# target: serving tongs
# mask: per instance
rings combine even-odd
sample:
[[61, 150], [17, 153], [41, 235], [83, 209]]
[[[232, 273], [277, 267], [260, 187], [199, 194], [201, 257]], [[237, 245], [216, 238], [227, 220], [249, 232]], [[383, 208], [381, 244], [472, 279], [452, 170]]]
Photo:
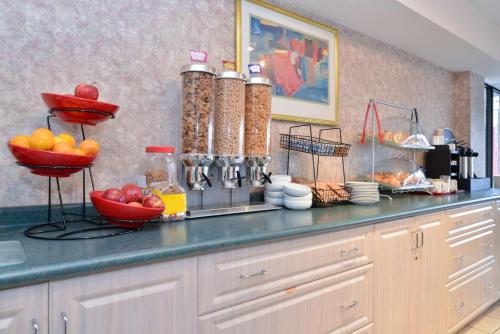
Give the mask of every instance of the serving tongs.
[[360, 141], [361, 145], [366, 143], [366, 130], [368, 119], [368, 117], [370, 113], [371, 108], [373, 107], [373, 110], [377, 125], [378, 132], [377, 135], [380, 144], [383, 144], [384, 140], [383, 132], [381, 128], [380, 118], [379, 115], [377, 105], [374, 100], [371, 99], [366, 109], [365, 117], [364, 122], [363, 129]]
[[410, 121], [411, 121], [410, 130], [411, 135], [404, 141], [402, 145], [403, 147], [422, 148], [430, 148], [432, 147], [426, 136], [423, 133], [420, 126], [419, 121], [417, 109], [413, 109]]

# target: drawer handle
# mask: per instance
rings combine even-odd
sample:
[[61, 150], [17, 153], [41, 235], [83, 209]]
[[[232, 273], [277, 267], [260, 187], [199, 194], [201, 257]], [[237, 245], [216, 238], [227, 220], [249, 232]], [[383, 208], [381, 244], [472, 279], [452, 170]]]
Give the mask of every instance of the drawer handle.
[[39, 327], [38, 323], [36, 319], [32, 319], [32, 325], [34, 332], [34, 334], [38, 334], [39, 332]]
[[258, 277], [265, 275], [267, 272], [267, 271], [263, 269], [259, 272], [254, 274], [248, 275], [246, 275], [240, 274], [240, 279], [246, 279]]
[[347, 305], [342, 305], [339, 307], [343, 310], [347, 310], [352, 308], [358, 305], [359, 303], [359, 301], [357, 300], [353, 300], [351, 304]]
[[463, 302], [456, 303], [455, 306], [457, 309], [460, 309], [464, 307], [465, 303], [466, 302], [461, 301]]
[[461, 221], [458, 221], [457, 220], [456, 225], [461, 225], [465, 222]]
[[457, 261], [463, 261], [465, 257], [464, 255], [459, 255], [461, 256], [456, 256], [455, 259]]
[[340, 254], [341, 253], [343, 255], [348, 255], [352, 253], [358, 252], [359, 250], [359, 248], [355, 247], [354, 248], [347, 250], [341, 250]]
[[486, 286], [486, 289], [489, 290], [493, 289], [494, 287], [494, 285], [492, 284], [488, 284], [490, 285]]
[[493, 244], [491, 243], [489, 243], [487, 244], [486, 245], [487, 248], [492, 248], [493, 246]]

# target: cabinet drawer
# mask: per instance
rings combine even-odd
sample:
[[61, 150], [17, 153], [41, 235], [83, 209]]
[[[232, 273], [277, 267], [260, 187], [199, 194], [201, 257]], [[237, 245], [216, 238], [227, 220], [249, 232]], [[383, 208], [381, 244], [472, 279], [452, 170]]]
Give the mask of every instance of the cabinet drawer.
[[493, 203], [487, 203], [485, 204], [475, 205], [447, 211], [448, 224], [449, 236], [454, 235], [462, 233], [468, 230], [476, 228], [476, 224], [486, 220], [494, 218], [494, 207]]
[[489, 220], [489, 224], [482, 227], [476, 230], [470, 231], [464, 234], [452, 237], [447, 240], [449, 252], [448, 280], [453, 280], [465, 273], [480, 263], [485, 263], [494, 258], [495, 228], [494, 220]]
[[495, 295], [495, 286], [494, 261], [485, 265], [470, 272], [448, 286], [448, 324], [449, 332], [454, 332], [456, 328], [462, 326], [461, 322], [469, 315], [480, 309], [484, 308], [485, 304], [492, 303]]
[[373, 279], [373, 263], [345, 272], [324, 278], [264, 297], [203, 316], [199, 317], [198, 328], [198, 334], [274, 334], [278, 333], [297, 334], [317, 334], [330, 333], [345, 334], [350, 333], [372, 322], [373, 314], [373, 297], [372, 293]]
[[290, 240], [259, 246], [201, 256], [198, 259], [198, 283], [199, 291], [198, 308], [199, 314], [204, 314], [276, 292], [369, 263], [373, 260], [373, 241], [372, 226], [359, 228], [310, 237]]

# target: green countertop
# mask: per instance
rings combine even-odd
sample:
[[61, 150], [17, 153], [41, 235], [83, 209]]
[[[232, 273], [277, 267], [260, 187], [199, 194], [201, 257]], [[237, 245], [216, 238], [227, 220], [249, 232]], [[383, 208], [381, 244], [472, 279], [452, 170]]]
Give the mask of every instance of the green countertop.
[[121, 236], [99, 239], [76, 241], [51, 241], [31, 239], [24, 236], [23, 231], [25, 227], [0, 229], [0, 241], [17, 240], [21, 242], [28, 260], [23, 264], [0, 267], [0, 289], [77, 276], [108, 270], [213, 252], [276, 240], [338, 230], [413, 216], [473, 204], [500, 199], [500, 190], [487, 190], [440, 197], [421, 195], [394, 195], [392, 202], [383, 198], [378, 205], [368, 206], [343, 205], [324, 209], [312, 209], [305, 211], [297, 211], [283, 210], [199, 219], [165, 224], [149, 224], [141, 231]]

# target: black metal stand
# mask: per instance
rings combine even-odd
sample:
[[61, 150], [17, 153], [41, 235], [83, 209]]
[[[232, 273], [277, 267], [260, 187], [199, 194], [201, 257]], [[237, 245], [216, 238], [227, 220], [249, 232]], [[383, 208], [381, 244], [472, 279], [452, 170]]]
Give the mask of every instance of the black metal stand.
[[[18, 165], [34, 169], [38, 168], [51, 169], [82, 169], [82, 204], [81, 213], [65, 212], [62, 196], [59, 177], [55, 177], [56, 181], [60, 212], [62, 221], [52, 222], [52, 177], [48, 177], [48, 212], [47, 223], [30, 227], [24, 233], [27, 237], [46, 240], [78, 240], [102, 238], [131, 233], [142, 229], [142, 227], [135, 227], [139, 223], [144, 223], [144, 221], [123, 221], [115, 219], [112, 220], [124, 224], [130, 223], [132, 227], [125, 227], [113, 225], [107, 222], [106, 217], [89, 216], [87, 215], [85, 202], [86, 198], [86, 169], [88, 170], [91, 183], [92, 190], [96, 190], [91, 169], [92, 165], [82, 166], [44, 166], [28, 165], [17, 163]], [[51, 109], [47, 118], [47, 128], [51, 129], [50, 119], [56, 116], [55, 112], [75, 112], [104, 114], [114, 118], [114, 114], [110, 113], [93, 110], [71, 109]], [[85, 141], [85, 134], [83, 125], [80, 125], [82, 137]], [[77, 219], [69, 219], [70, 215]]]
[[[290, 150], [311, 154], [313, 173], [313, 197], [316, 205], [327, 206], [347, 202], [350, 198], [350, 193], [349, 189], [346, 185], [344, 157], [347, 157], [351, 147], [351, 145], [342, 142], [342, 132], [340, 127], [332, 127], [320, 129], [318, 138], [313, 136], [311, 124], [294, 125], [289, 128], [288, 134], [281, 134], [280, 143], [280, 147], [287, 149], [287, 174], [289, 174], [290, 154]], [[317, 187], [317, 182], [319, 175], [320, 156], [340, 157], [342, 162], [343, 185], [338, 189], [331, 188], [327, 189], [321, 189]], [[339, 132], [339, 142], [323, 139], [322, 134], [326, 131], [333, 131]], [[309, 127], [309, 135], [292, 135], [293, 130], [302, 127]]]

